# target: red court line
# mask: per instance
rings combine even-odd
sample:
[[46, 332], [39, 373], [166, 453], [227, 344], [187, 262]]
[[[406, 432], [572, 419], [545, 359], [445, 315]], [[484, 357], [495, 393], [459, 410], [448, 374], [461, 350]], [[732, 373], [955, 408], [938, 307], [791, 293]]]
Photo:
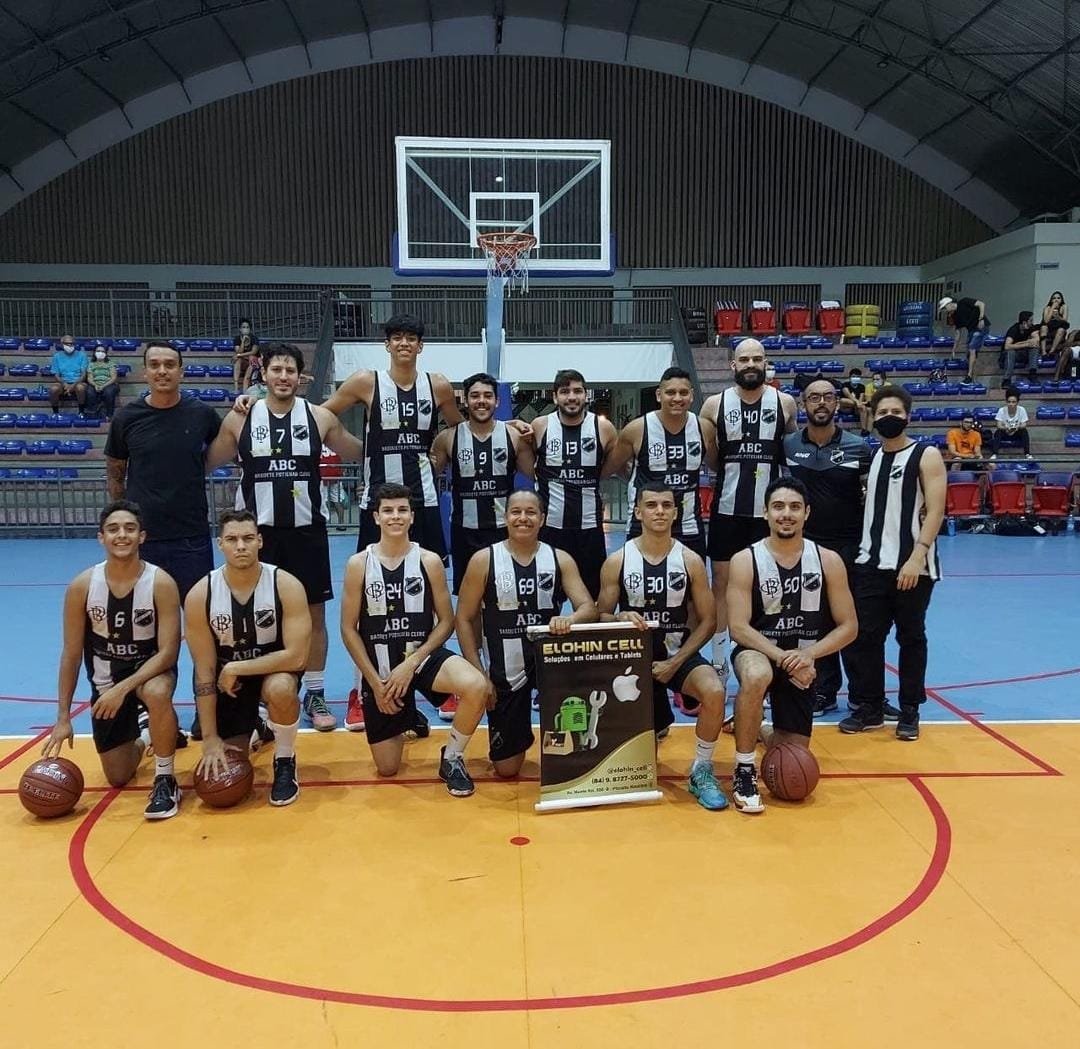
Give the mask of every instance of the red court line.
[[110, 791], [91, 810], [74, 833], [69, 849], [69, 864], [75, 883], [89, 904], [118, 929], [167, 958], [198, 973], [231, 984], [295, 998], [410, 1011], [466, 1013], [572, 1009], [656, 1001], [720, 991], [764, 981], [839, 956], [876, 938], [915, 912], [930, 896], [945, 873], [951, 849], [951, 825], [937, 797], [916, 775], [907, 778], [926, 804], [935, 825], [935, 844], [930, 860], [916, 887], [888, 912], [847, 936], [819, 948], [756, 969], [677, 985], [585, 995], [538, 998], [471, 1000], [422, 999], [337, 990], [274, 980], [234, 970], [190, 953], [140, 925], [108, 900], [98, 888], [86, 865], [86, 845], [93, 828], [119, 792]]
[[1044, 680], [1073, 675], [1080, 673], [1080, 667], [1052, 671], [1001, 679], [995, 679], [954, 684], [939, 685], [933, 686], [934, 691], [957, 690], [979, 687], [985, 687]]
[[[20, 756], [44, 740], [51, 734], [51, 726], [30, 739], [14, 751], [0, 760], [0, 769], [5, 768]], [[74, 718], [91, 706], [90, 702], [85, 702], [74, 707], [71, 712], [71, 717]]]

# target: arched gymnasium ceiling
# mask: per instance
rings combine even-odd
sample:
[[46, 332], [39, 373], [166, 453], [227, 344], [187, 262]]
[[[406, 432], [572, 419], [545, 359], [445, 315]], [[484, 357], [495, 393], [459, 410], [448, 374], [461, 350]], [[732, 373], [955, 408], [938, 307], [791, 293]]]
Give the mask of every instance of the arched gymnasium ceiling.
[[652, 68], [763, 97], [829, 125], [893, 157], [960, 201], [994, 228], [1080, 204], [1080, 0], [0, 0], [0, 211], [104, 147], [187, 110], [264, 85], [333, 68], [451, 54], [554, 55]]

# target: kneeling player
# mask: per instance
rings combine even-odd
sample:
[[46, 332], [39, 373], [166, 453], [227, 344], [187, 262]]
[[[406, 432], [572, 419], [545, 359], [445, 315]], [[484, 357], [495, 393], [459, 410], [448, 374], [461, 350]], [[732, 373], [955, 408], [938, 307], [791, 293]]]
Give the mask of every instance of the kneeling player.
[[262, 540], [253, 513], [237, 509], [220, 515], [218, 544], [226, 563], [195, 584], [185, 601], [186, 637], [195, 668], [196, 698], [203, 736], [200, 768], [211, 779], [226, 768], [225, 748], [246, 753], [259, 719], [260, 700], [268, 707], [274, 739], [273, 779], [269, 801], [272, 806], [287, 806], [299, 797], [295, 750], [299, 721], [299, 681], [307, 660], [312, 628], [304, 586], [290, 573], [259, 561]]
[[[180, 639], [180, 607], [177, 586], [166, 572], [140, 559], [140, 548], [146, 537], [138, 505], [123, 500], [109, 503], [100, 514], [98, 538], [107, 558], [78, 575], [66, 589], [63, 619], [63, 647], [59, 672], [57, 721], [41, 752], [48, 757], [59, 753], [65, 740], [74, 745], [70, 711], [82, 657], [91, 685], [91, 717], [94, 742], [108, 783], [117, 788], [132, 779], [149, 743], [155, 753], [155, 779], [144, 814], [147, 819], [166, 819], [178, 813], [181, 795], [173, 770], [178, 721], [172, 704]], [[148, 736], [139, 733], [139, 703], [145, 705], [149, 718]]]
[[466, 660], [443, 647], [453, 632], [453, 611], [441, 558], [408, 539], [414, 515], [407, 486], [383, 483], [371, 496], [372, 513], [381, 539], [349, 558], [341, 610], [341, 632], [343, 641], [364, 679], [361, 693], [367, 736], [379, 775], [392, 777], [399, 770], [406, 733], [416, 726], [415, 689], [439, 707], [452, 693], [458, 696], [458, 705], [438, 770], [451, 796], [471, 796], [475, 788], [464, 761], [464, 751], [484, 712], [486, 680]]
[[[481, 621], [488, 677], [485, 681], [489, 731], [489, 755], [498, 776], [516, 776], [534, 739], [531, 724], [531, 696], [536, 684], [534, 651], [525, 634], [530, 626], [547, 625], [553, 634], [567, 634], [574, 624], [594, 622], [597, 617], [595, 605], [570, 554], [537, 540], [546, 518], [540, 497], [531, 490], [511, 492], [506, 503], [507, 539], [472, 555], [461, 585], [457, 610], [457, 633], [463, 654], [476, 669], [483, 670], [474, 623]], [[568, 616], [561, 615], [562, 605], [569, 598], [574, 611]]]
[[809, 515], [808, 491], [798, 479], [778, 478], [765, 491], [765, 515], [770, 535], [732, 558], [727, 596], [731, 636], [735, 644], [732, 663], [740, 685], [735, 708], [736, 762], [732, 792], [737, 809], [748, 814], [765, 811], [757, 788], [754, 747], [762, 728], [763, 702], [767, 692], [771, 698], [773, 729], [766, 742], [790, 741], [808, 747], [813, 723], [815, 660], [841, 650], [855, 638], [858, 623], [844, 564], [838, 554], [803, 538], [803, 528]]
[[707, 810], [723, 810], [728, 804], [713, 771], [713, 755], [723, 719], [725, 695], [721, 680], [714, 668], [700, 656], [700, 648], [710, 640], [715, 624], [715, 604], [702, 558], [671, 536], [678, 511], [673, 490], [661, 483], [649, 481], [637, 490], [634, 514], [643, 529], [639, 538], [628, 539], [623, 549], [609, 556], [602, 567], [599, 606], [602, 621], [627, 621], [646, 631], [653, 622], [653, 686], [654, 728], [659, 734], [675, 720], [666, 694], [669, 688], [698, 700], [701, 706], [696, 726], [695, 756], [689, 779], [689, 790]]

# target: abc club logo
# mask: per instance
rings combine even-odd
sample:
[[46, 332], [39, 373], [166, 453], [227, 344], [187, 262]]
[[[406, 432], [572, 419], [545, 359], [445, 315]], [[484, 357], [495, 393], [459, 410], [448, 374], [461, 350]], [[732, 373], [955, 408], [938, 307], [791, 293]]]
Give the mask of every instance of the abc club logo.
[[97, 605], [89, 607], [88, 612], [91, 618], [95, 622], [102, 622], [106, 616], [106, 608]]
[[680, 570], [668, 572], [667, 583], [670, 590], [677, 592], [684, 590], [686, 586], [686, 576], [684, 572]]
[[581, 447], [584, 453], [591, 453], [595, 451], [596, 447], [596, 440], [591, 436], [586, 436], [581, 438]]
[[251, 433], [253, 438], [258, 441], [263, 441], [268, 439], [270, 435], [269, 427], [260, 425], [252, 427]]
[[776, 411], [770, 408], [762, 409], [761, 417], [763, 424], [771, 424], [775, 423], [777, 418]]
[[834, 464], [840, 464], [844, 462], [845, 458], [845, 452], [841, 449], [835, 449], [830, 456], [830, 462]]
[[413, 596], [420, 595], [423, 591], [423, 580], [419, 577], [406, 577], [404, 580], [404, 590], [406, 594]]
[[211, 621], [211, 625], [218, 634], [223, 634], [230, 630], [232, 623], [232, 619], [230, 615], [226, 614], [218, 614]]
[[381, 582], [373, 581], [367, 584], [365, 588], [365, 595], [371, 600], [376, 601], [382, 598], [384, 592], [384, 588]]
[[308, 426], [301, 424], [292, 426], [292, 435], [295, 440], [300, 441], [304, 441], [308, 439]]
[[761, 584], [761, 589], [764, 595], [771, 598], [780, 594], [781, 588], [780, 580], [773, 578], [765, 578]]
[[136, 626], [146, 626], [152, 623], [154, 618], [153, 610], [148, 608], [136, 608], [133, 613], [133, 621]]
[[418, 410], [420, 414], [430, 414], [432, 410], [432, 402], [427, 399], [420, 399], [417, 403]]
[[549, 591], [553, 590], [554, 584], [554, 573], [550, 572], [539, 572], [537, 576], [537, 585], [540, 590], [545, 591]]
[[275, 621], [275, 611], [270, 607], [265, 609], [257, 609], [255, 613], [255, 622], [258, 628], [268, 628], [274, 625]]
[[897, 481], [902, 479], [904, 471], [903, 465], [897, 467], [893, 467], [890, 473], [890, 479], [893, 481]]
[[493, 454], [493, 460], [497, 463], [503, 464], [507, 462], [508, 455], [506, 448], [499, 447], [494, 449]]
[[820, 573], [812, 572], [802, 574], [802, 583], [803, 589], [812, 592], [818, 590], [821, 586], [821, 578]]
[[687, 455], [690, 457], [695, 457], [700, 455], [701, 451], [701, 446], [699, 442], [693, 441], [695, 442], [688, 442], [686, 448]]
[[659, 459], [665, 456], [666, 450], [666, 445], [659, 442], [655, 442], [649, 445], [649, 457], [653, 459]]

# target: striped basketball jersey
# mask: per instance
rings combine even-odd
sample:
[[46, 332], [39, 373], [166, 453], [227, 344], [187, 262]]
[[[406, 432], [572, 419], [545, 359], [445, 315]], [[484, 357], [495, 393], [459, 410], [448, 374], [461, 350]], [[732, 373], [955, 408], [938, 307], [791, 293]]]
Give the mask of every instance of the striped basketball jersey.
[[84, 659], [87, 675], [99, 693], [125, 677], [157, 652], [157, 618], [154, 598], [155, 566], [145, 562], [132, 590], [123, 597], [116, 597], [109, 588], [106, 576], [106, 562], [101, 562], [92, 567], [86, 601], [86, 629], [84, 633]]
[[516, 690], [534, 681], [535, 659], [532, 643], [526, 639], [526, 629], [531, 626], [545, 625], [560, 612], [565, 599], [556, 552], [549, 544], [539, 543], [532, 561], [527, 565], [520, 564], [511, 554], [505, 541], [488, 548], [490, 557], [487, 580], [482, 601], [482, 628], [484, 652], [490, 678], [499, 690]]
[[624, 546], [620, 588], [619, 611], [636, 611], [649, 621], [658, 621], [660, 625], [652, 631], [654, 661], [665, 660], [675, 655], [684, 643], [688, 634], [690, 584], [684, 557], [685, 547], [675, 539], [667, 555], [655, 564], [643, 557], [636, 539], [629, 539]]
[[[704, 535], [699, 490], [700, 473], [704, 455], [703, 441], [697, 415], [688, 412], [683, 429], [676, 433], [670, 433], [662, 423], [659, 412], [653, 411], [645, 415], [640, 449], [634, 461], [628, 487], [628, 507], [635, 506], [638, 486], [651, 481], [660, 482], [670, 487], [675, 496], [678, 513], [671, 534], [678, 539]], [[628, 524], [628, 536], [641, 535], [641, 522], [631, 515]]]
[[798, 562], [791, 569], [778, 565], [765, 539], [751, 545], [754, 569], [750, 625], [783, 650], [807, 647], [815, 643], [834, 627], [827, 597], [827, 587], [817, 544], [804, 539], [802, 553]]
[[[868, 476], [862, 535], [856, 563], [884, 570], [897, 570], [912, 556], [921, 528], [925, 503], [919, 470], [925, 446], [914, 442], [896, 452], [887, 452], [881, 447], [874, 453]], [[927, 552], [923, 573], [933, 580], [942, 578], [935, 538]]]
[[411, 543], [408, 551], [399, 565], [391, 569], [384, 566], [378, 555], [374, 544], [366, 548], [365, 575], [358, 630], [367, 652], [381, 679], [385, 680], [396, 666], [424, 643], [432, 632], [436, 621], [430, 585], [421, 558], [421, 549], [417, 543]]
[[254, 514], [259, 525], [273, 527], [302, 527], [327, 521], [319, 463], [323, 447], [318, 424], [310, 407], [304, 399], [297, 397], [289, 413], [281, 417], [270, 411], [266, 400], [256, 400], [244, 422], [238, 442], [238, 449], [242, 472], [235, 503], [237, 509], [246, 509]]
[[376, 372], [371, 406], [365, 424], [361, 509], [369, 509], [371, 496], [381, 484], [389, 482], [402, 484], [409, 487], [413, 504], [434, 507], [439, 503], [429, 452], [435, 435], [436, 411], [429, 374], [418, 371], [413, 388], [406, 390], [397, 386], [387, 371]]
[[765, 490], [770, 482], [780, 475], [784, 461], [783, 444], [786, 423], [778, 390], [765, 385], [759, 402], [746, 404], [739, 395], [738, 388], [730, 387], [723, 391], [716, 422], [719, 462], [712, 512], [723, 516], [759, 517], [763, 508]]
[[548, 416], [547, 426], [537, 453], [536, 474], [540, 494], [547, 507], [546, 525], [552, 528], [581, 530], [602, 527], [603, 508], [599, 492], [600, 470], [603, 458], [597, 416], [587, 411], [578, 426], [565, 426], [556, 412]]
[[235, 597], [228, 583], [223, 566], [210, 572], [207, 596], [207, 611], [208, 623], [215, 640], [218, 668], [231, 661], [247, 661], [284, 649], [284, 643], [281, 630], [282, 607], [278, 590], [276, 565], [262, 563], [255, 588], [243, 603]]
[[451, 461], [452, 523], [470, 529], [493, 529], [505, 527], [505, 501], [512, 490], [516, 469], [516, 454], [505, 422], [496, 422], [493, 431], [485, 438], [476, 437], [466, 421], [456, 425], [452, 442]]

